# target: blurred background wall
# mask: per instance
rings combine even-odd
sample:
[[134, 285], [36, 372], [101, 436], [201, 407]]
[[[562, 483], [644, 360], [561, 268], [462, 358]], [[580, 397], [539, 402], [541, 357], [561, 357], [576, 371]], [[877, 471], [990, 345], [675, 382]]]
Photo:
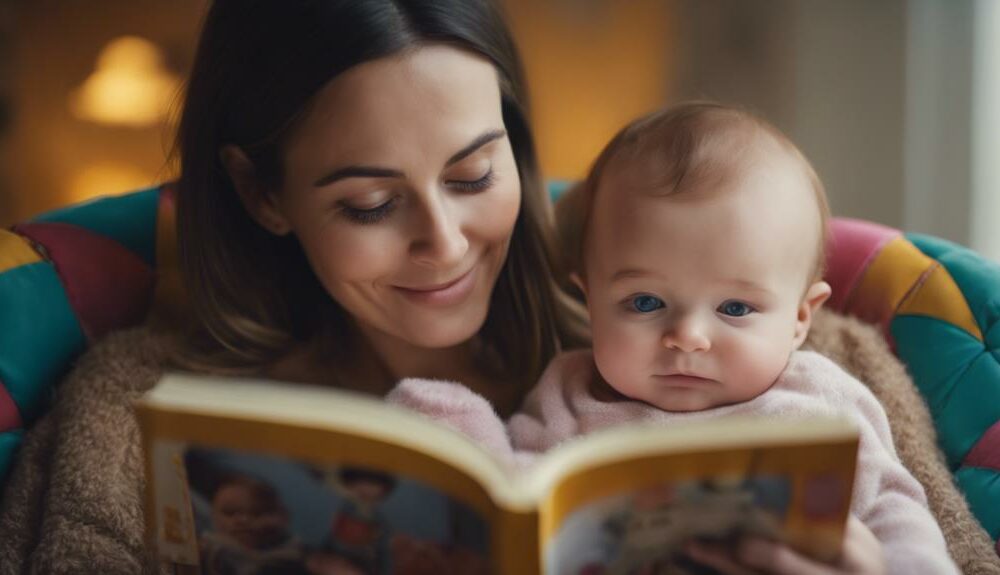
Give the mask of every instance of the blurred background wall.
[[[627, 120], [664, 104], [689, 98], [709, 98], [742, 105], [766, 117], [791, 136], [813, 162], [826, 185], [836, 214], [869, 219], [962, 242], [1000, 260], [1000, 157], [1000, 2], [991, 0], [511, 0], [503, 0], [528, 72], [536, 136], [546, 177], [579, 179], [603, 144]], [[0, 0], [0, 227], [57, 206], [160, 181], [174, 174], [166, 161], [173, 130], [167, 108], [193, 57], [198, 25], [209, 0]], [[99, 111], [86, 103], [100, 85], [119, 87], [111, 92], [139, 94], [161, 110]]]
[[[164, 160], [170, 145], [170, 125], [166, 113], [178, 88], [177, 81], [186, 72], [194, 53], [198, 23], [206, 0], [1, 0], [6, 18], [4, 44], [7, 48], [8, 122], [0, 143], [0, 225], [5, 225], [57, 206], [145, 185], [170, 175]], [[159, 107], [159, 114], [149, 114], [147, 106]]]

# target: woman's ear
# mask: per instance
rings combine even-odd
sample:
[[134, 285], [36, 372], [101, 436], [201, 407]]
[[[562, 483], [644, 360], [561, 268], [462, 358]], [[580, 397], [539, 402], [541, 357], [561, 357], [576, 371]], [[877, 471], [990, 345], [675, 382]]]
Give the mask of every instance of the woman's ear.
[[794, 348], [798, 349], [805, 340], [808, 334], [814, 314], [830, 296], [832, 293], [832, 287], [825, 281], [819, 281], [813, 283], [806, 292], [799, 305], [795, 326], [794, 343]]
[[587, 291], [586, 284], [583, 278], [580, 273], [574, 272], [569, 275], [571, 283], [576, 286], [584, 296], [586, 299], [587, 295]]
[[291, 230], [291, 226], [276, 203], [273, 195], [262, 186], [257, 177], [254, 166], [242, 149], [235, 145], [225, 145], [220, 151], [220, 160], [231, 181], [245, 209], [258, 224], [273, 234], [280, 236], [287, 235]]

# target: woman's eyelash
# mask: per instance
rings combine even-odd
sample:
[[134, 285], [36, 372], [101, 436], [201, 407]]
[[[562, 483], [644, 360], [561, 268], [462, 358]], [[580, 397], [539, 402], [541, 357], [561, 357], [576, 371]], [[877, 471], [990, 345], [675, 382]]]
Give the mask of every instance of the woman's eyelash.
[[391, 199], [375, 207], [362, 209], [344, 205], [341, 206], [341, 211], [343, 215], [353, 222], [364, 225], [377, 223], [389, 215], [395, 206], [395, 199]]
[[491, 168], [485, 175], [477, 180], [472, 181], [456, 180], [451, 180], [447, 182], [447, 184], [462, 191], [475, 192], [484, 190], [488, 188], [493, 184], [495, 177], [493, 170]]
[[[377, 223], [389, 215], [395, 207], [395, 199], [391, 199], [373, 208], [358, 208], [342, 204], [340, 208], [344, 216], [353, 222], [360, 224], [372, 224]], [[494, 183], [495, 175], [491, 168], [483, 177], [473, 181], [453, 180], [447, 182], [448, 185], [466, 192], [478, 192], [487, 189]]]

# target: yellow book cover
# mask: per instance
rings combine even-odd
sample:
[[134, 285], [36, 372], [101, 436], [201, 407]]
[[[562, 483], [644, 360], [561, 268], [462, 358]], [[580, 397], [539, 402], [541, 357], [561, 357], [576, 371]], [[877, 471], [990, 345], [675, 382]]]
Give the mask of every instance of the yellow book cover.
[[700, 573], [679, 550], [690, 537], [725, 542], [747, 532], [782, 540], [816, 558], [830, 560], [840, 551], [857, 461], [858, 431], [842, 419], [778, 420], [731, 418], [670, 426], [634, 425], [613, 428], [570, 441], [545, 454], [528, 471], [508, 469], [472, 441], [448, 428], [368, 396], [317, 386], [174, 373], [166, 375], [136, 406], [142, 430], [148, 476], [146, 510], [149, 538], [176, 573], [405, 574], [444, 573], [597, 575], [651, 572]]

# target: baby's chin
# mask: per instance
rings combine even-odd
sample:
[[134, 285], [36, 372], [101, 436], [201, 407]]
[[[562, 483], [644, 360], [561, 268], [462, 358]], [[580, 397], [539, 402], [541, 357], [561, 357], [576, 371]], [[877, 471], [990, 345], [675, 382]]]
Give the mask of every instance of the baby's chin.
[[642, 398], [641, 400], [650, 405], [663, 411], [680, 413], [697, 412], [724, 406], [726, 403], [699, 390], [673, 390], [667, 395], [658, 397]]

